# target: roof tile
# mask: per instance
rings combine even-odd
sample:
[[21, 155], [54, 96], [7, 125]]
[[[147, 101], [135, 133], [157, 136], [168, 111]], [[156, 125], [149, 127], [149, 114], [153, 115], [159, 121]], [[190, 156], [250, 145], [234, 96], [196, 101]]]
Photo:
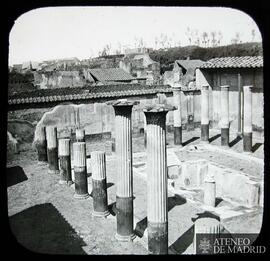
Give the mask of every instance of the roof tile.
[[261, 56], [243, 56], [241, 57], [229, 57], [213, 58], [199, 66], [196, 68], [258, 68], [263, 67], [263, 57]]

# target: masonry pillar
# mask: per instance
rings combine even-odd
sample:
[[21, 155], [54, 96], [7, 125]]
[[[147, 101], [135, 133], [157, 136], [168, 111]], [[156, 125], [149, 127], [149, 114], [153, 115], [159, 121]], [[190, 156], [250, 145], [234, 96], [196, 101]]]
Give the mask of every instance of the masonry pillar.
[[246, 152], [251, 152], [252, 150], [252, 86], [243, 86], [244, 104], [244, 124], [243, 129], [244, 127], [243, 140], [243, 150]]
[[54, 126], [47, 126], [46, 129], [47, 148], [47, 156], [48, 160], [49, 168], [48, 172], [51, 174], [59, 174], [58, 154], [57, 133], [57, 128]]
[[187, 121], [188, 122], [187, 127], [188, 130], [194, 130], [194, 94], [191, 90], [189, 93], [188, 91], [188, 95], [187, 104], [188, 104], [187, 113], [188, 114]]
[[144, 147], [147, 148], [147, 127], [145, 115], [144, 117]]
[[93, 212], [93, 216], [101, 217], [105, 217], [109, 215], [108, 206], [107, 192], [106, 171], [106, 167], [105, 152], [97, 151], [95, 151], [91, 153], [92, 178], [92, 188], [93, 206], [94, 210]]
[[181, 108], [182, 110], [181, 103], [181, 87], [176, 85], [172, 88], [173, 90], [174, 105], [177, 109], [173, 111], [174, 117], [174, 144], [182, 146], [182, 131], [181, 112]]
[[70, 185], [74, 182], [72, 182], [71, 170], [71, 166], [70, 147], [70, 139], [68, 138], [62, 138], [64, 139], [59, 139], [59, 156], [60, 174], [60, 179], [59, 183], [61, 184], [65, 184]]
[[45, 126], [37, 126], [36, 128], [35, 135], [35, 139], [34, 143], [37, 150], [38, 156], [38, 161], [41, 162], [48, 162], [47, 153], [47, 148], [46, 131]]
[[86, 147], [85, 142], [77, 142], [73, 143], [74, 166], [75, 187], [75, 192], [74, 197], [80, 199], [85, 199], [89, 197], [88, 190], [87, 176], [86, 163]]
[[160, 104], [146, 107], [143, 110], [145, 114], [147, 122], [147, 211], [148, 245], [148, 250], [150, 254], [168, 254], [168, 219], [167, 190], [167, 169], [166, 146], [166, 116], [167, 112], [176, 108], [168, 105]]
[[208, 217], [201, 217], [203, 218], [198, 218], [194, 223], [194, 237], [193, 244], [194, 254], [199, 254], [198, 251], [199, 250], [204, 251], [199, 248], [197, 250], [197, 246], [203, 238], [204, 237], [206, 237], [204, 234], [208, 234], [207, 237], [207, 240], [214, 242], [215, 239], [220, 237], [221, 226], [219, 221], [217, 219]]
[[207, 143], [209, 143], [209, 86], [207, 85], [203, 85], [201, 88], [201, 141]]
[[229, 85], [224, 85], [219, 88], [221, 88], [220, 93], [220, 107], [221, 119], [220, 123], [221, 129], [221, 146], [229, 146]]
[[135, 235], [133, 229], [133, 182], [132, 159], [132, 145], [131, 122], [131, 114], [133, 105], [139, 104], [137, 101], [128, 101], [124, 99], [121, 100], [109, 102], [106, 104], [114, 106], [115, 116], [115, 130], [116, 152], [117, 172], [116, 195], [117, 224], [116, 240], [124, 241], [130, 241], [134, 239]]
[[76, 134], [75, 132], [76, 137], [76, 141], [79, 142], [85, 142], [85, 130], [83, 129], [76, 129]]
[[214, 177], [207, 176], [205, 179], [204, 184], [204, 204], [213, 207], [215, 207], [216, 195], [216, 185]]

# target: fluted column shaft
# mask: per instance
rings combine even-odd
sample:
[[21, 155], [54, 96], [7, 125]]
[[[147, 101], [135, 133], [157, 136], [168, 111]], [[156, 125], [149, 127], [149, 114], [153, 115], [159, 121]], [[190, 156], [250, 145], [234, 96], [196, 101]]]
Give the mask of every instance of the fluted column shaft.
[[105, 152], [97, 151], [95, 151], [91, 153], [92, 178], [92, 188], [93, 206], [94, 210], [93, 212], [93, 216], [104, 217], [108, 216], [109, 215], [108, 206], [107, 191], [106, 172], [106, 165]]
[[147, 148], [147, 126], [146, 119], [144, 116], [144, 147]]
[[207, 85], [203, 85], [201, 88], [201, 141], [206, 142], [208, 143], [209, 141], [209, 86]]
[[117, 170], [116, 200], [117, 216], [117, 229], [116, 238], [123, 241], [130, 240], [134, 239], [133, 224], [133, 184], [132, 161], [132, 147], [131, 124], [131, 117], [132, 105], [123, 106], [121, 105], [114, 105], [115, 115], [115, 131]]
[[84, 199], [89, 197], [88, 190], [87, 176], [86, 161], [86, 147], [85, 142], [74, 142], [73, 145], [74, 166], [75, 187], [75, 193], [74, 197], [80, 199]]
[[162, 111], [160, 112], [145, 112], [147, 123], [147, 189], [147, 209], [148, 231], [148, 250], [150, 254], [168, 254], [168, 228], [167, 183], [167, 170], [166, 147], [166, 131], [165, 124], [167, 111]]
[[182, 145], [182, 133], [181, 110], [182, 109], [181, 104], [181, 87], [174, 86], [173, 89], [173, 95], [174, 105], [177, 109], [173, 111], [174, 119], [174, 144], [177, 145]]
[[59, 155], [60, 175], [60, 179], [59, 183], [62, 184], [66, 184], [70, 185], [74, 182], [72, 182], [71, 169], [71, 165], [70, 146], [70, 139], [68, 138], [62, 138], [64, 139], [59, 139], [58, 149]]
[[220, 122], [221, 132], [221, 145], [224, 146], [229, 146], [229, 86], [227, 85], [226, 85], [219, 87], [221, 88], [220, 93], [220, 103], [221, 109], [220, 107], [221, 118]]
[[35, 132], [35, 139], [34, 143], [37, 150], [38, 156], [38, 161], [43, 162], [48, 162], [47, 153], [47, 148], [46, 131], [45, 126], [37, 126]]
[[243, 86], [244, 106], [244, 124], [243, 129], [244, 127], [243, 140], [243, 147], [244, 151], [249, 152], [253, 151], [252, 150], [252, 90], [252, 86]]
[[49, 171], [48, 172], [52, 174], [59, 174], [58, 154], [57, 133], [57, 128], [54, 126], [47, 126], [46, 129], [47, 148], [47, 155], [49, 167]]

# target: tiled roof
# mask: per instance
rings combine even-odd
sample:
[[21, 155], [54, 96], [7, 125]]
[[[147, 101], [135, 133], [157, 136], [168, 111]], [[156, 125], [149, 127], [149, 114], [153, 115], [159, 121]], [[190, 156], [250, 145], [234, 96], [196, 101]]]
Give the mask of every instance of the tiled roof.
[[215, 58], [211, 59], [200, 66], [197, 67], [199, 68], [252, 68], [263, 67], [263, 57], [261, 56], [244, 56], [242, 57], [227, 57]]
[[120, 68], [110, 68], [104, 69], [98, 68], [100, 69], [88, 69], [91, 75], [99, 81], [103, 82], [114, 81], [130, 81], [136, 79], [122, 69]]
[[194, 59], [190, 60], [176, 60], [176, 62], [186, 69], [194, 69], [202, 65], [203, 63], [204, 65], [204, 61], [197, 59]]
[[27, 104], [53, 102], [61, 102], [75, 100], [86, 100], [98, 98], [115, 98], [133, 96], [149, 94], [155, 94], [159, 92], [164, 93], [172, 92], [170, 85], [161, 85], [151, 86], [136, 84], [120, 84], [118, 85], [89, 86], [81, 87], [66, 88], [48, 89], [42, 89], [29, 92], [25, 92], [14, 94], [9, 96], [8, 101], [9, 105], [23, 104]]

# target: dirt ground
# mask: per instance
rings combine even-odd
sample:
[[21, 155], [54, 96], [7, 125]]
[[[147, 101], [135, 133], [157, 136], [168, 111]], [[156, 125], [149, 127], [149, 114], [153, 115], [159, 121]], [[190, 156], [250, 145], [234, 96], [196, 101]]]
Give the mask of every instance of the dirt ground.
[[[140, 238], [131, 243], [117, 241], [114, 237], [116, 231], [115, 206], [115, 181], [116, 163], [113, 159], [110, 140], [96, 141], [87, 140], [87, 156], [93, 150], [105, 150], [107, 156], [113, 160], [107, 160], [107, 171], [108, 201], [111, 214], [108, 219], [93, 218], [91, 214], [93, 207], [92, 197], [85, 200], [78, 200], [73, 197], [75, 190], [71, 187], [63, 186], [58, 183], [59, 179], [58, 175], [49, 175], [47, 164], [38, 164], [36, 152], [29, 143], [20, 146], [20, 153], [9, 157], [7, 163], [8, 186], [7, 190], [8, 196], [8, 212], [10, 219], [10, 226], [17, 240], [28, 249], [35, 252], [58, 254], [98, 254], [109, 255], [130, 254], [143, 255], [148, 253], [144, 243], [140, 242]], [[237, 159], [232, 156], [225, 156], [220, 153], [211, 151], [204, 153], [198, 152], [194, 151], [179, 151], [178, 156], [184, 160], [204, 158], [246, 173], [257, 176], [263, 175], [263, 167], [259, 164], [253, 163], [247, 164], [246, 161]], [[188, 235], [192, 224], [190, 220], [197, 210], [190, 205], [176, 202], [170, 209], [169, 222], [175, 215], [179, 216], [179, 211], [182, 211], [183, 222], [177, 223], [173, 221], [169, 224], [171, 230], [178, 230], [180, 236], [184, 234]], [[141, 220], [141, 224], [145, 223], [146, 214], [145, 207], [146, 202], [143, 198], [146, 192], [146, 182], [137, 176], [134, 180], [135, 194], [136, 199], [134, 208], [143, 209], [136, 214], [135, 220]], [[260, 227], [260, 221], [261, 216], [252, 216], [245, 222], [241, 219], [228, 222], [228, 227], [235, 231], [241, 222], [246, 229], [253, 225]], [[197, 144], [201, 133], [197, 130], [183, 133], [184, 145]], [[133, 138], [133, 153], [144, 151], [143, 135]], [[256, 149], [253, 153], [254, 157], [263, 159], [263, 141], [254, 139], [254, 145]], [[178, 235], [172, 235], [169, 239], [170, 246], [184, 248], [181, 244], [176, 245]], [[241, 151], [241, 139], [230, 146], [233, 151]], [[221, 142], [218, 134], [213, 132], [210, 136], [216, 138], [210, 141], [218, 146]], [[173, 147], [173, 133], [167, 133], [167, 145]], [[91, 191], [91, 177], [88, 178], [89, 194]], [[236, 138], [232, 137], [232, 141]]]

